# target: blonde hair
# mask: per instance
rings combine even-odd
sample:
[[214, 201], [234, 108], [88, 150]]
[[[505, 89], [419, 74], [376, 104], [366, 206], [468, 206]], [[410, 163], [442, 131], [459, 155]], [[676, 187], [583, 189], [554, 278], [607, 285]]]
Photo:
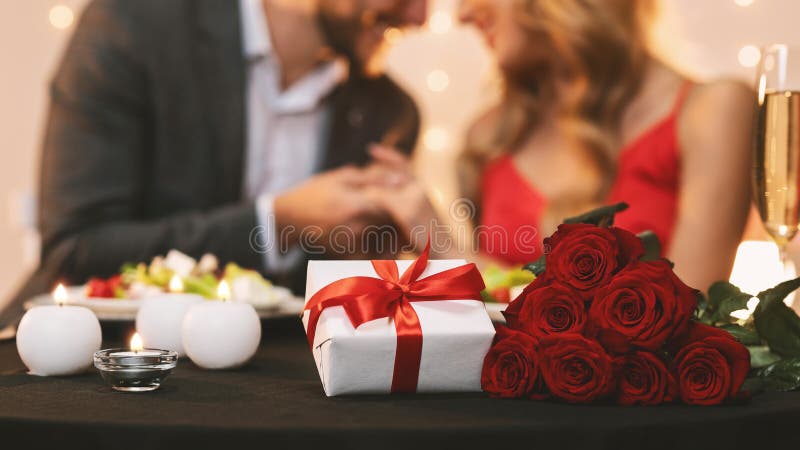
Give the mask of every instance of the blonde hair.
[[541, 123], [544, 108], [558, 104], [558, 125], [576, 146], [584, 151], [602, 176], [602, 183], [590, 198], [550, 199], [545, 221], [557, 223], [569, 212], [600, 201], [607, 195], [616, 170], [617, 134], [622, 111], [638, 90], [648, 55], [645, 25], [655, 11], [655, 0], [516, 0], [516, 18], [530, 36], [545, 40], [559, 61], [532, 79], [523, 79], [517, 74], [504, 73], [505, 93], [502, 101], [491, 116], [474, 124], [467, 138], [467, 145], [459, 161], [459, 176], [463, 195], [479, 203], [479, 180], [484, 167], [493, 159], [522, 145], [532, 129]]

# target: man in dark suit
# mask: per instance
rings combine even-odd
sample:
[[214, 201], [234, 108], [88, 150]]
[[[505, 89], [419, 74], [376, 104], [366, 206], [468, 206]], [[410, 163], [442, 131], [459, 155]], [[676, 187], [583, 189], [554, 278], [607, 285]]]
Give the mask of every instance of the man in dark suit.
[[296, 245], [298, 231], [310, 225], [322, 230], [344, 224], [356, 229], [386, 218], [359, 189], [363, 172], [354, 167], [368, 162], [368, 145], [383, 141], [410, 153], [418, 132], [418, 115], [412, 100], [386, 76], [367, 76], [365, 68], [388, 27], [421, 24], [425, 15], [425, 0], [93, 0], [85, 10], [54, 78], [41, 162], [40, 197], [41, 264], [0, 319], [0, 326], [19, 318], [22, 299], [52, 289], [55, 282], [82, 283], [90, 276], [109, 276], [125, 262], [146, 261], [173, 248], [196, 257], [209, 251], [222, 260], [260, 269], [278, 282], [302, 291], [303, 255]]

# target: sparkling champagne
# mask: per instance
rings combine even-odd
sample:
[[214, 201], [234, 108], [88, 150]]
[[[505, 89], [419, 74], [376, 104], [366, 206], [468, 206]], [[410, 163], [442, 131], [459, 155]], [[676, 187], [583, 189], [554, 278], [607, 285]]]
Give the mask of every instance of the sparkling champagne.
[[768, 232], [779, 246], [783, 247], [797, 234], [800, 217], [800, 139], [800, 92], [794, 91], [771, 92], [766, 91], [759, 100], [756, 128], [755, 175], [755, 198], [761, 218]]

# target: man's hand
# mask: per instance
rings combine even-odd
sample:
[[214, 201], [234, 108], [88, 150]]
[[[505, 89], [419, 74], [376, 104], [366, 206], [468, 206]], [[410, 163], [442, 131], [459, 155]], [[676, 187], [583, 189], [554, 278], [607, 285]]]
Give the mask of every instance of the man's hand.
[[276, 197], [274, 201], [274, 212], [279, 234], [289, 230], [290, 243], [296, 242], [301, 234], [310, 232], [317, 235], [320, 228], [325, 235], [333, 228], [339, 226], [349, 227], [357, 238], [365, 226], [378, 220], [381, 216], [385, 216], [379, 205], [364, 192], [363, 188], [367, 181], [367, 175], [361, 170], [354, 167], [344, 167], [317, 175], [297, 187]]

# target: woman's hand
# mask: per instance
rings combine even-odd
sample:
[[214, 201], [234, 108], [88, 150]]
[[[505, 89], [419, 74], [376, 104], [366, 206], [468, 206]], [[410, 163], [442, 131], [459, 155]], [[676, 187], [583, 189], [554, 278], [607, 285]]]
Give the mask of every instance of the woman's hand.
[[404, 238], [409, 239], [415, 227], [422, 226], [427, 230], [431, 223], [437, 220], [437, 214], [426, 193], [424, 187], [414, 176], [411, 162], [406, 156], [394, 149], [379, 145], [375, 145], [370, 148], [370, 153], [373, 158], [373, 162], [366, 170], [366, 178], [368, 182], [366, 189], [369, 196], [388, 213], [398, 226]]

